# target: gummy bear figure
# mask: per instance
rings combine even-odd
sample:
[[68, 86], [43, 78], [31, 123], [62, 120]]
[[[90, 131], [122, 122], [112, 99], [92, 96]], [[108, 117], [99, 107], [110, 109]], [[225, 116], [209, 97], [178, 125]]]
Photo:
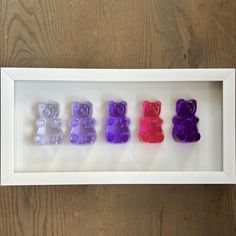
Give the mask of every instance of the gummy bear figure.
[[111, 101], [108, 104], [108, 111], [109, 115], [107, 119], [106, 120], [105, 139], [110, 143], [125, 143], [129, 140], [130, 136], [130, 129], [129, 131], [130, 120], [124, 115], [126, 115], [127, 103], [124, 101], [117, 102]]
[[176, 104], [176, 111], [177, 115], [173, 117], [173, 122], [174, 126], [173, 128], [172, 135], [175, 141], [184, 143], [193, 142], [199, 141], [201, 136], [200, 135], [197, 128], [197, 124], [199, 120], [195, 115], [197, 108], [197, 101], [193, 99], [189, 100], [179, 99]]
[[143, 101], [143, 116], [140, 120], [140, 124], [139, 137], [140, 141], [148, 143], [161, 143], [164, 139], [164, 137], [162, 129], [162, 125], [163, 121], [160, 117], [161, 106], [161, 102], [159, 101], [151, 102], [147, 101]]
[[42, 145], [55, 144], [60, 144], [63, 140], [63, 133], [61, 129], [62, 121], [61, 119], [58, 119], [59, 111], [59, 104], [55, 102], [40, 102], [39, 105], [39, 113], [40, 117], [36, 122], [36, 127], [38, 128], [36, 137], [35, 138], [35, 143], [38, 144]]
[[97, 135], [94, 127], [96, 122], [92, 117], [92, 103], [88, 102], [81, 103], [79, 102], [73, 102], [72, 105], [72, 115], [73, 117], [70, 122], [71, 129], [69, 138], [71, 143], [80, 145], [85, 144], [92, 144], [96, 141]]

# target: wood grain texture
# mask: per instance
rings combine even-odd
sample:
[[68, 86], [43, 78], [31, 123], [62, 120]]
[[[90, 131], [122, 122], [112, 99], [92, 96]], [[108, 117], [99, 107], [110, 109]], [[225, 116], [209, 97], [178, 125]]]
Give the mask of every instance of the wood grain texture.
[[[112, 0], [72, 0], [68, 1], [60, 0], [0, 0], [0, 66], [33, 67], [75, 67], [118, 68], [159, 68], [236, 67], [236, 0], [231, 0], [122, 0], [118, 1]], [[83, 235], [87, 236], [114, 235], [120, 236], [127, 235], [135, 236], [148, 235], [181, 235], [204, 235], [236, 235], [236, 188], [232, 185], [114, 185], [109, 186], [64, 186], [0, 187], [0, 235]]]

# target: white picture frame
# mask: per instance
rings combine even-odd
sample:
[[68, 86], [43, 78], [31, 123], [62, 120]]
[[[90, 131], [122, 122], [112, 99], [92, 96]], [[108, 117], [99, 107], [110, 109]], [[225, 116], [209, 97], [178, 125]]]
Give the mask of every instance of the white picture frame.
[[[60, 69], [38, 68], [1, 68], [1, 185], [51, 185], [96, 184], [213, 184], [230, 184], [235, 183], [235, 85], [235, 69]], [[223, 86], [222, 90], [223, 92], [223, 112], [222, 123], [223, 131], [222, 143], [223, 150], [222, 154], [223, 162], [223, 171], [94, 171], [72, 172], [19, 172], [15, 171], [14, 158], [15, 153], [14, 134], [15, 101], [14, 82], [19, 81], [26, 81], [32, 80], [39, 81], [51, 81], [55, 82], [60, 81], [120, 81], [124, 82], [129, 81], [135, 82], [146, 81], [209, 81], [221, 81]]]

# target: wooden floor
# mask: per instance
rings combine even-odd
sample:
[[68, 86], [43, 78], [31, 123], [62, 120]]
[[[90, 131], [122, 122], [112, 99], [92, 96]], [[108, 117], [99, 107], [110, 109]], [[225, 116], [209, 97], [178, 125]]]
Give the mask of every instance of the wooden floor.
[[[161, 68], [236, 67], [236, 0], [119, 0], [49, 0], [0, 0], [0, 66], [30, 67], [85, 67], [108, 68]], [[114, 185], [110, 186], [52, 186], [30, 187], [0, 187], [0, 236], [17, 235], [56, 235], [81, 235], [86, 236], [115, 235], [119, 236], [128, 235], [132, 236], [147, 235], [177, 235], [181, 236], [200, 235], [236, 235], [236, 188], [231, 185], [158, 185]]]

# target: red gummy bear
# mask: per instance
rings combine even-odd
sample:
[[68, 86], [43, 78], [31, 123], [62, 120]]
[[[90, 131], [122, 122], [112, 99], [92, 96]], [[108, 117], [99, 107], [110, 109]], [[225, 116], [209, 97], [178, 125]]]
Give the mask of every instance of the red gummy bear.
[[143, 103], [143, 116], [140, 120], [140, 124], [139, 137], [140, 141], [148, 143], [161, 143], [164, 139], [164, 137], [161, 125], [162, 125], [163, 121], [159, 116], [161, 109], [161, 103], [162, 102], [158, 101], [153, 102], [145, 101]]

